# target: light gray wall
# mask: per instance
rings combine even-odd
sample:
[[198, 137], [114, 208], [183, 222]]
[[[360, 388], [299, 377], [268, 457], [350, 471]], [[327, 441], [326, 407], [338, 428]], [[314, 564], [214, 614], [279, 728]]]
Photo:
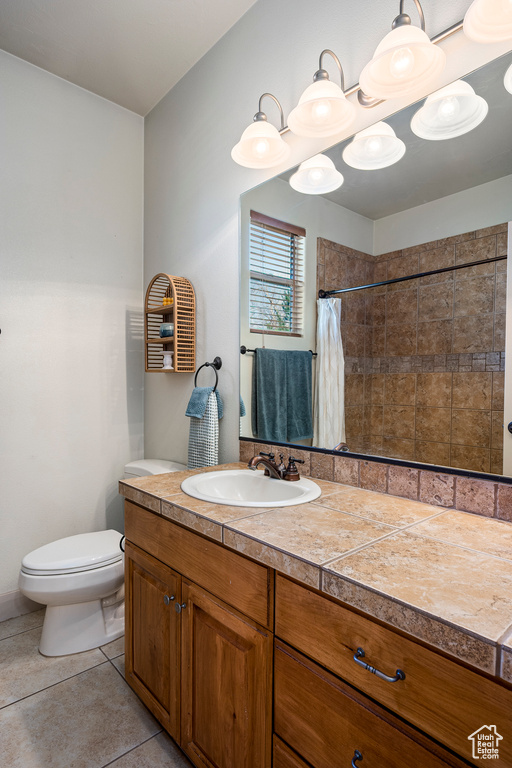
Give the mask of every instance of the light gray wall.
[[[280, 171], [260, 172], [241, 168], [230, 159], [230, 151], [257, 110], [259, 96], [268, 90], [278, 97], [288, 115], [318, 67], [318, 56], [324, 48], [332, 48], [342, 59], [347, 85], [358, 81], [360, 73], [398, 12], [397, 0], [365, 0], [356, 4], [353, 0], [259, 0], [241, 19], [147, 116], [145, 134], [145, 283], [159, 271], [187, 276], [195, 286], [198, 301], [197, 324], [197, 365], [220, 355], [225, 362], [218, 378], [226, 406], [220, 433], [220, 460], [232, 460], [237, 456], [239, 352], [238, 307], [239, 296], [238, 215], [240, 194]], [[145, 375], [145, 455], [184, 461], [187, 455], [188, 423], [184, 413], [193, 383], [193, 375]], [[424, 0], [428, 31], [432, 36], [461, 19], [468, 6], [467, 0]], [[446, 72], [446, 83], [496, 55], [481, 46], [463, 62], [452, 58]], [[289, 166], [329, 146], [325, 141], [298, 141], [288, 136], [293, 152]], [[356, 131], [402, 107], [404, 103], [397, 100], [358, 116]], [[446, 48], [458, 52], [465, 43], [460, 38], [447, 40]], [[275, 108], [269, 100], [265, 105], [270, 120], [277, 122]], [[209, 383], [208, 372], [201, 371], [200, 384]], [[340, 135], [329, 142], [333, 144], [347, 135]]]
[[143, 119], [136, 115], [10, 55], [0, 51], [0, 211], [0, 361], [0, 599], [15, 589], [22, 556], [40, 545], [64, 536], [111, 527], [122, 530], [122, 505], [116, 489], [125, 461], [142, 456], [143, 423], [142, 264]]

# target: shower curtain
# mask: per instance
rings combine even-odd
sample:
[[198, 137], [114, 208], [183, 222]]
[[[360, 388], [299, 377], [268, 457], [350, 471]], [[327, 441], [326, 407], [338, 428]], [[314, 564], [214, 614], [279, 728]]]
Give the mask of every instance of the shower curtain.
[[341, 442], [345, 442], [344, 373], [344, 358], [340, 327], [341, 315], [341, 299], [330, 298], [317, 300], [317, 344], [316, 383], [314, 419], [314, 446], [333, 450]]

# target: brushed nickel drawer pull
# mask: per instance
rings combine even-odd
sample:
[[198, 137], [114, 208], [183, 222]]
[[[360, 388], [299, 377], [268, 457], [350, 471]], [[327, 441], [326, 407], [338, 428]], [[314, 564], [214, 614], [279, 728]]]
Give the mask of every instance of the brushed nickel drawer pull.
[[353, 657], [354, 661], [365, 669], [383, 680], [393, 683], [405, 679], [405, 673], [401, 670], [397, 668], [395, 676], [390, 676], [376, 669], [376, 668], [361, 660], [365, 655], [364, 648], [359, 647]]
[[185, 602], [181, 604], [180, 603], [176, 603], [175, 605], [175, 609], [178, 614], [182, 612], [186, 607], [186, 603]]
[[175, 596], [174, 595], [168, 596], [169, 595], [164, 595], [164, 603], [166, 606], [170, 605], [171, 602], [175, 600]]
[[356, 766], [356, 761], [361, 760], [363, 759], [363, 755], [360, 751], [356, 749], [353, 757], [351, 763], [352, 768], [358, 768], [358, 766]]

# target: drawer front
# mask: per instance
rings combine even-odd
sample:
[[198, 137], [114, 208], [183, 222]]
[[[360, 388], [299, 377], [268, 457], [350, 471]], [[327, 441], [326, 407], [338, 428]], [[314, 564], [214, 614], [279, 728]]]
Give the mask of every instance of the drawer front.
[[[512, 765], [512, 728], [510, 718], [512, 707], [512, 691], [499, 684], [381, 626], [375, 622], [278, 575], [276, 586], [276, 635], [297, 648], [444, 744], [472, 762], [472, 742], [467, 738], [483, 726], [493, 724], [503, 738], [499, 745], [500, 760], [505, 764]], [[364, 648], [364, 661], [391, 677], [400, 669], [405, 673], [405, 679], [394, 682], [385, 681], [359, 666], [353, 658], [358, 648]]]
[[377, 705], [373, 704], [312, 662], [294, 651], [276, 642], [274, 688], [275, 692], [274, 717], [276, 733], [315, 768], [350, 768], [351, 763], [362, 768], [441, 768], [461, 765], [460, 761], [448, 755], [432, 743], [432, 751], [421, 744], [428, 741], [418, 734], [418, 742], [407, 734], [413, 729], [395, 727], [396, 717], [391, 724]]
[[262, 625], [270, 629], [273, 618], [273, 571], [250, 560], [140, 507], [125, 500], [125, 532], [127, 539], [159, 560], [188, 578]]
[[273, 749], [273, 768], [310, 768], [307, 764], [300, 759], [284, 742], [275, 735], [274, 734]]

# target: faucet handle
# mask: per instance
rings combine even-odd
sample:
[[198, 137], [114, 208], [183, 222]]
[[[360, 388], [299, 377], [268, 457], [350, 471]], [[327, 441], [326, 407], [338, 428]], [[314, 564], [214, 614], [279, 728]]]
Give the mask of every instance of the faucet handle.
[[294, 463], [298, 463], [303, 464], [306, 462], [303, 460], [301, 460], [297, 458], [290, 456], [289, 458], [289, 462]]
[[272, 461], [274, 460], [275, 454], [270, 452], [271, 453], [265, 453], [261, 451], [260, 450], [260, 455], [263, 456], [267, 457]]
[[290, 481], [296, 481], [300, 480], [300, 476], [295, 463], [304, 463], [304, 460], [296, 459], [290, 455], [288, 466], [286, 469], [283, 479]]

